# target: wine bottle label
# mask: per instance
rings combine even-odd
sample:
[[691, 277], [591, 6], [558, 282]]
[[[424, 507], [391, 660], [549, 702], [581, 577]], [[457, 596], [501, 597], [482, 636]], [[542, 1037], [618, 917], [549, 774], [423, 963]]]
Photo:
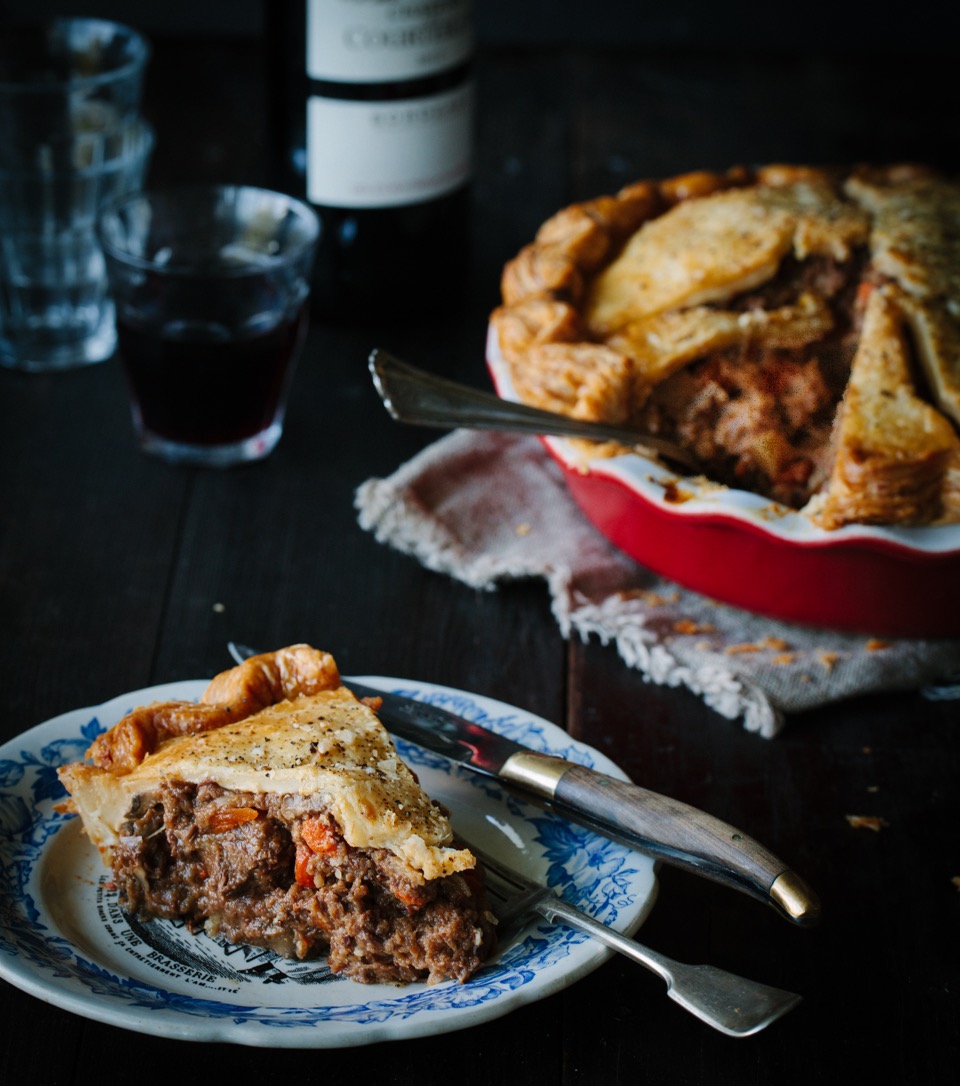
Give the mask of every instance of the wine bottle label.
[[306, 73], [310, 79], [354, 83], [377, 83], [418, 78], [453, 67], [469, 59], [473, 42], [472, 6], [469, 0], [308, 0]]
[[307, 101], [307, 198], [314, 204], [350, 208], [389, 207], [422, 202], [454, 190], [467, 181], [471, 170], [472, 126], [472, 87], [468, 84], [435, 95], [383, 102], [348, 101], [312, 96]]

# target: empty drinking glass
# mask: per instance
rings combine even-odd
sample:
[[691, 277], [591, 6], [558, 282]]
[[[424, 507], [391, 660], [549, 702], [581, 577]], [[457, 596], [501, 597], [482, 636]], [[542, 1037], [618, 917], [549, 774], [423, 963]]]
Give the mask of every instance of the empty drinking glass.
[[0, 365], [32, 371], [56, 370], [101, 361], [111, 356], [115, 343], [113, 313], [95, 227], [98, 211], [105, 202], [141, 187], [153, 146], [153, 130], [139, 116], [142, 77], [150, 48], [141, 34], [119, 24], [93, 19], [58, 19], [42, 26], [5, 30], [0, 37]]

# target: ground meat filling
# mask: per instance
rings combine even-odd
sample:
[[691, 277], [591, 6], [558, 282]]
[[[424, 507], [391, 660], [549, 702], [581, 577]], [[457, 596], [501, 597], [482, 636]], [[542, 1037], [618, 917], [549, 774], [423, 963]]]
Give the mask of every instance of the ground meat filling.
[[139, 918], [181, 919], [192, 932], [203, 930], [234, 942], [263, 946], [283, 956], [303, 959], [327, 953], [330, 968], [363, 983], [466, 980], [490, 953], [494, 942], [494, 921], [487, 905], [480, 873], [473, 871], [428, 881], [386, 849], [355, 850], [344, 841], [334, 821], [312, 797], [229, 792], [214, 784], [165, 783], [155, 794], [137, 797], [128, 813], [114, 861], [114, 873], [123, 909]]
[[822, 487], [830, 468], [832, 426], [848, 379], [855, 350], [861, 309], [857, 292], [864, 273], [862, 257], [842, 263], [822, 256], [802, 261], [786, 258], [777, 276], [762, 288], [725, 303], [722, 308], [738, 310], [773, 309], [794, 303], [802, 292], [814, 293], [828, 302], [836, 325], [829, 336], [800, 348], [765, 347], [753, 342], [712, 353], [675, 374], [656, 388], [635, 421], [642, 429], [676, 440], [694, 453], [709, 476], [723, 483], [756, 492], [794, 508], [800, 508]]

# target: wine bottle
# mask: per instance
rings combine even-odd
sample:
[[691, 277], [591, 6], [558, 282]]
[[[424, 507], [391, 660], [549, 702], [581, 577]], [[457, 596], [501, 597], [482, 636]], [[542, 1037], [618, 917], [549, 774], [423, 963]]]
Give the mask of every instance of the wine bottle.
[[469, 230], [469, 194], [473, 137], [473, 16], [471, 0], [266, 0], [265, 13], [278, 187], [309, 201], [322, 223], [312, 295], [314, 310], [324, 316], [361, 320], [421, 314], [454, 298], [466, 271]]

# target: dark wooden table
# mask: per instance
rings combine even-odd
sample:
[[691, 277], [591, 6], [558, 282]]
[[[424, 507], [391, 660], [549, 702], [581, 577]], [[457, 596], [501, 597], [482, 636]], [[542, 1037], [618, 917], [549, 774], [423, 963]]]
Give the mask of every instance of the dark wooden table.
[[[804, 994], [802, 1007], [757, 1037], [735, 1041], [708, 1030], [665, 998], [660, 980], [621, 959], [611, 960], [571, 988], [488, 1024], [423, 1040], [392, 1041], [360, 1055], [362, 1076], [379, 1082], [792, 1083], [939, 1083], [953, 1080], [960, 1062], [959, 875], [960, 711], [908, 691], [809, 712], [771, 742], [748, 735], [683, 691], [653, 687], [622, 665], [612, 648], [562, 641], [538, 583], [477, 594], [379, 545], [356, 525], [353, 492], [369, 476], [387, 474], [437, 435], [397, 426], [385, 416], [366, 377], [365, 356], [377, 344], [419, 363], [482, 385], [485, 315], [496, 302], [499, 268], [547, 214], [569, 200], [609, 191], [634, 178], [741, 162], [930, 159], [955, 168], [960, 123], [950, 66], [929, 57], [778, 55], [487, 50], [479, 58], [478, 166], [469, 300], [460, 313], [435, 313], [425, 288], [422, 310], [403, 326], [313, 327], [298, 375], [284, 439], [267, 463], [227, 473], [174, 469], [141, 457], [133, 448], [124, 390], [116, 362], [49, 378], [0, 373], [0, 630], [1, 741], [55, 715], [162, 681], [209, 677], [227, 665], [228, 638], [271, 647], [304, 640], [334, 652], [344, 672], [417, 677], [489, 695], [548, 717], [616, 760], [634, 780], [708, 810], [761, 839], [815, 885], [825, 905], [819, 929], [799, 931], [748, 898], [673, 870], [662, 870], [659, 900], [641, 935], [649, 944], [688, 961], [708, 961]], [[312, 1053], [161, 1040], [77, 1017], [1, 983], [0, 1082], [43, 1084], [131, 1076], [144, 1083], [213, 1076], [219, 1081], [342, 1081], [358, 1072], [356, 1049]], [[261, 60], [255, 43], [157, 40], [145, 107], [158, 129], [153, 182], [192, 180], [269, 181]], [[868, 809], [889, 823], [881, 833], [852, 830], [844, 815]]]

